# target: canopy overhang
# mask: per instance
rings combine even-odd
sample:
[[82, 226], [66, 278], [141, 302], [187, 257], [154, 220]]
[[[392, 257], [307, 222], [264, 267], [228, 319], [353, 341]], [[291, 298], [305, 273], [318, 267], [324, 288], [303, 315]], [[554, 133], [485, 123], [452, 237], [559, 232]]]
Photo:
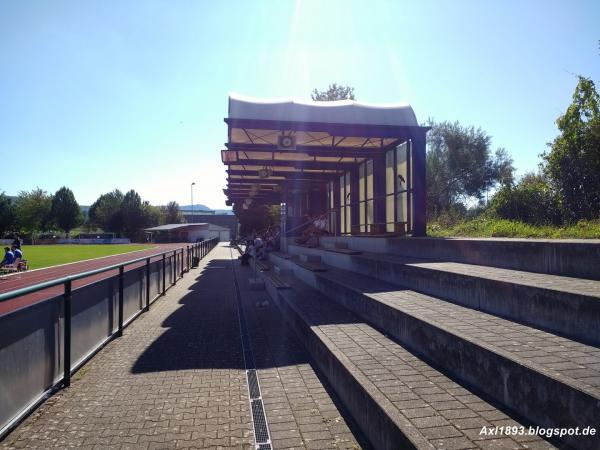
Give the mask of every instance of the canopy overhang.
[[[413, 110], [409, 104], [375, 105], [346, 100], [329, 102], [286, 100], [268, 100], [229, 95], [229, 115], [225, 120], [228, 126], [228, 141], [221, 153], [222, 162], [228, 166], [227, 187], [224, 191], [230, 204], [252, 200], [269, 204], [278, 204], [290, 190], [323, 188], [324, 184], [368, 159], [383, 155], [386, 150], [418, 135], [422, 137], [429, 128], [419, 126]], [[284, 137], [290, 145], [282, 145]]]

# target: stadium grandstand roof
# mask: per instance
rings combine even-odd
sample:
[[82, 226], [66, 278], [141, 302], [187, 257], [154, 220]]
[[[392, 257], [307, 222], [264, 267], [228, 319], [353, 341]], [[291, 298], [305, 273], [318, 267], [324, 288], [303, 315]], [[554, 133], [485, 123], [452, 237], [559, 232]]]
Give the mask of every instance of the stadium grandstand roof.
[[184, 228], [191, 227], [196, 227], [200, 226], [204, 227], [210, 224], [206, 223], [185, 223], [183, 224], [167, 224], [145, 229], [145, 231], [167, 231]]

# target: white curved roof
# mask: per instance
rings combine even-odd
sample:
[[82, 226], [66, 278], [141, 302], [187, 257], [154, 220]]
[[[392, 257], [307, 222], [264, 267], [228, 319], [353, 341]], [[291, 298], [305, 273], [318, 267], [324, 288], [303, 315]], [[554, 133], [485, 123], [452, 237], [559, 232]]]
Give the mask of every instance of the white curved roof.
[[243, 96], [236, 94], [229, 94], [229, 119], [270, 120], [281, 121], [357, 124], [372, 125], [405, 126], [418, 126], [417, 119], [411, 106], [406, 103], [379, 105], [356, 102], [351, 100], [333, 101], [320, 101], [285, 99], [261, 99]]

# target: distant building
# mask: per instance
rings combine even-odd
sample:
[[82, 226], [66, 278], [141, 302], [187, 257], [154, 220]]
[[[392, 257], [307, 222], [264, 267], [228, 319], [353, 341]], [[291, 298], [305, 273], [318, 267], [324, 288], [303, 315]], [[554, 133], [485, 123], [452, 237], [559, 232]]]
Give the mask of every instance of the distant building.
[[228, 242], [231, 238], [231, 234], [229, 229], [215, 224], [207, 223], [195, 223], [193, 224], [168, 224], [145, 229], [145, 231], [149, 236], [151, 241], [159, 243], [174, 242], [184, 242], [193, 243], [214, 238], [219, 238], [219, 241]]

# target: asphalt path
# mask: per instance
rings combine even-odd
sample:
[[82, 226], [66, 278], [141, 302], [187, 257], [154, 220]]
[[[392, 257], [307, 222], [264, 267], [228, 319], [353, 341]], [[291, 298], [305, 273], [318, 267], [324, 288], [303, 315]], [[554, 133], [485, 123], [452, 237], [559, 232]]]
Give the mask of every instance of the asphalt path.
[[[115, 255], [40, 269], [0, 276], [0, 294], [30, 286], [44, 282], [101, 268], [172, 250], [184, 248], [190, 244], [182, 243], [175, 244], [158, 244], [154, 247], [149, 249]], [[63, 293], [64, 289], [63, 285], [59, 285], [22, 296], [0, 303], [0, 316], [13, 311], [47, 299]], [[117, 269], [77, 280], [73, 282], [72, 289], [76, 289], [94, 282], [113, 276], [118, 273]], [[125, 271], [131, 270], [144, 264], [143, 262], [125, 266]], [[151, 260], [162, 259], [162, 256]]]

